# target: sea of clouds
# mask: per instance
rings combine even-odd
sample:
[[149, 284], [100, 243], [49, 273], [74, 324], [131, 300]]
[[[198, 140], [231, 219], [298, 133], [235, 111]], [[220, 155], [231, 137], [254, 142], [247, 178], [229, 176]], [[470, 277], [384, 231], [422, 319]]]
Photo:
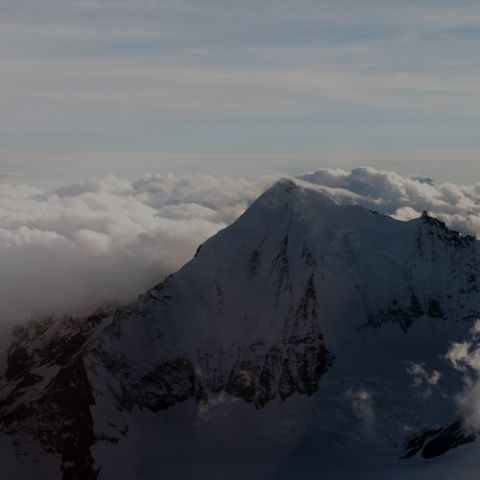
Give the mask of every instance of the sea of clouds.
[[[62, 185], [50, 191], [24, 185], [0, 184], [0, 314], [3, 324], [11, 324], [24, 319], [59, 313], [78, 313], [105, 304], [125, 303], [135, 298], [138, 294], [162, 280], [165, 275], [177, 269], [188, 260], [203, 241], [235, 220], [261, 192], [274, 182], [280, 175], [256, 178], [229, 178], [201, 175], [183, 176], [167, 175], [145, 175], [132, 182], [112, 176]], [[361, 168], [350, 171], [325, 169], [300, 177], [305, 181], [312, 182], [342, 203], [358, 203], [404, 220], [418, 216], [422, 210], [427, 210], [451, 226], [465, 233], [480, 235], [480, 185], [462, 186], [425, 179], [403, 177], [392, 172]]]

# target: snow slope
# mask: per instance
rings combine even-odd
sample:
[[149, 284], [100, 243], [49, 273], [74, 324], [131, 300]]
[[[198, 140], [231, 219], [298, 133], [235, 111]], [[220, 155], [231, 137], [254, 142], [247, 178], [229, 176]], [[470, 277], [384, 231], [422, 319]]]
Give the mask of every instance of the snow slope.
[[[72, 479], [289, 478], [386, 478], [424, 478], [425, 473], [442, 471], [467, 478], [477, 461], [475, 437], [461, 421], [454, 397], [464, 387], [462, 377], [445, 358], [451, 342], [466, 339], [479, 315], [479, 241], [452, 231], [429, 215], [404, 223], [361, 207], [337, 204], [326, 192], [300, 181], [282, 180], [269, 189], [236, 222], [204, 243], [189, 263], [125, 308], [115, 312], [99, 312], [85, 319], [51, 319], [18, 329], [9, 353], [9, 367], [0, 387], [0, 418], [5, 446], [11, 438], [18, 461], [6, 461], [0, 471], [7, 479], [35, 477]], [[39, 475], [39, 464], [50, 473]]]

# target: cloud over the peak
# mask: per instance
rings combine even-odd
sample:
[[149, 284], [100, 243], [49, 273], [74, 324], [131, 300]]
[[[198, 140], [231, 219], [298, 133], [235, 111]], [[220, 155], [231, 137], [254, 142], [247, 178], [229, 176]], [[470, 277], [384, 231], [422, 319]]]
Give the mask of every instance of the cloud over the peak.
[[366, 167], [347, 171], [336, 169], [324, 169], [301, 176], [301, 179], [315, 184], [324, 188], [341, 203], [356, 203], [388, 214], [401, 220], [407, 220], [418, 217], [423, 210], [445, 222], [449, 227], [467, 234], [480, 235], [480, 184], [465, 186], [446, 182], [438, 183], [429, 178], [405, 177], [390, 171], [380, 170]]

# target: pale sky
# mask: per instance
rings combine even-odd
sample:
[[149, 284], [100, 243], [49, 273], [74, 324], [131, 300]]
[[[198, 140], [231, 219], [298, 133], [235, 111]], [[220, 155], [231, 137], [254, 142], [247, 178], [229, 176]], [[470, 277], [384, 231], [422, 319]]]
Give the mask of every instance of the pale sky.
[[455, 0], [274, 0], [91, 0], [87, 1], [43, 0], [0, 0], [0, 175], [11, 181], [43, 182], [96, 176], [109, 173], [132, 178], [145, 172], [186, 171], [196, 172], [281, 170], [292, 174], [321, 167], [352, 167], [366, 165], [467, 183], [480, 182], [480, 3]]

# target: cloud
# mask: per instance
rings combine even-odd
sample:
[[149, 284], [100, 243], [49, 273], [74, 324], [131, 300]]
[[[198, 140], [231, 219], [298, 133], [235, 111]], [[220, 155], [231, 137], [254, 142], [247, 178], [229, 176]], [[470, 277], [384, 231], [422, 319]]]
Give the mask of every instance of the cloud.
[[452, 343], [449, 350], [446, 355], [447, 361], [457, 370], [462, 373], [464, 384], [463, 390], [457, 394], [455, 398], [459, 412], [463, 420], [465, 426], [476, 433], [480, 432], [480, 321], [478, 319], [470, 331], [471, 338], [462, 342], [456, 342]]
[[67, 184], [48, 191], [21, 185], [0, 184], [0, 313], [3, 324], [10, 324], [32, 316], [82, 311], [108, 303], [122, 303], [131, 300], [139, 293], [162, 280], [163, 276], [177, 269], [193, 255], [199, 244], [238, 217], [265, 187], [267, 179], [248, 180], [202, 176], [181, 177], [170, 175], [145, 175], [133, 182], [128, 182], [111, 175], [99, 179]]
[[430, 373], [428, 373], [424, 363], [409, 362], [406, 369], [408, 374], [412, 375], [415, 387], [420, 387], [425, 384], [430, 385], [436, 385], [441, 377], [441, 373], [435, 370]]
[[375, 427], [376, 417], [373, 405], [373, 399], [371, 394], [363, 388], [355, 390], [353, 389], [349, 389], [346, 394], [351, 403], [351, 407], [354, 414], [362, 425], [365, 435], [370, 438], [374, 438], [376, 435]]
[[443, 375], [438, 371], [434, 369], [430, 374], [424, 363], [417, 363], [412, 361], [407, 363], [406, 368], [407, 373], [412, 376], [414, 388], [418, 389], [421, 397], [426, 398], [430, 397], [432, 393], [432, 387], [436, 385], [439, 381]]
[[400, 220], [407, 220], [417, 217], [424, 210], [443, 221], [451, 228], [456, 229], [465, 234], [480, 236], [480, 184], [464, 186], [446, 182], [442, 183], [435, 183], [432, 179], [424, 178], [413, 178], [402, 176], [393, 172], [365, 167], [349, 171], [328, 169], [324, 169], [299, 177], [318, 186], [325, 190], [340, 203], [359, 204], [388, 214]]

